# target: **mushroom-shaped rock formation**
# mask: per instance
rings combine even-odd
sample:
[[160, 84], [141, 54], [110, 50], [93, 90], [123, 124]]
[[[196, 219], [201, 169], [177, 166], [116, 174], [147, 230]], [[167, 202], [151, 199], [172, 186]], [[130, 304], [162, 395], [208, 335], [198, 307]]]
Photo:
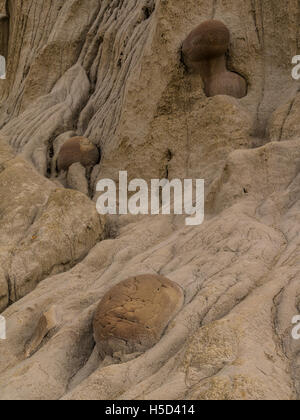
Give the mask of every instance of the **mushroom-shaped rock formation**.
[[94, 166], [99, 162], [100, 156], [97, 147], [86, 138], [84, 137], [73, 137], [65, 142], [63, 146], [62, 146], [58, 155], [57, 164], [58, 171], [66, 170], [75, 163], [81, 163], [82, 166], [86, 168], [90, 168]]
[[169, 323], [174, 317], [183, 305], [184, 297], [184, 293], [180, 286], [166, 278], [158, 275], [141, 275], [122, 282], [113, 288], [104, 296], [99, 305], [95, 315], [93, 324], [95, 340], [97, 344], [98, 350], [102, 357], [106, 355], [112, 356], [116, 353], [125, 355], [134, 353], [143, 352], [155, 345], [160, 339]]
[[182, 48], [183, 58], [186, 65], [191, 71], [200, 73], [205, 85], [205, 92], [208, 97], [219, 95], [227, 95], [239, 98], [246, 96], [247, 92], [247, 84], [245, 79], [236, 73], [232, 72], [227, 69], [226, 57], [226, 53], [229, 47], [230, 41], [230, 33], [228, 29], [222, 22], [215, 20], [209, 20], [201, 24], [191, 32], [184, 42]]

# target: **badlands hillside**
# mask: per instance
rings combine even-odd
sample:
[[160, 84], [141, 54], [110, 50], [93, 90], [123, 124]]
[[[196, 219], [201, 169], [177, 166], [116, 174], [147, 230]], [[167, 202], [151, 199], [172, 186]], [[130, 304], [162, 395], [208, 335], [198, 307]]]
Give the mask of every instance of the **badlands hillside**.
[[[0, 80], [0, 313], [7, 321], [7, 340], [0, 340], [0, 400], [95, 399], [297, 400], [300, 396], [300, 341], [292, 338], [292, 320], [300, 310], [300, 84], [292, 76], [292, 58], [300, 54], [300, 5], [298, 0], [0, 0], [0, 52], [7, 60], [6, 79]], [[98, 180], [106, 178], [118, 181], [119, 171], [128, 171], [129, 179], [205, 179], [206, 210], [204, 224], [197, 226], [186, 226], [185, 216], [141, 215], [100, 216], [96, 209]], [[224, 44], [193, 57], [193, 29], [210, 20]], [[222, 68], [222, 72], [215, 77], [214, 70]]]

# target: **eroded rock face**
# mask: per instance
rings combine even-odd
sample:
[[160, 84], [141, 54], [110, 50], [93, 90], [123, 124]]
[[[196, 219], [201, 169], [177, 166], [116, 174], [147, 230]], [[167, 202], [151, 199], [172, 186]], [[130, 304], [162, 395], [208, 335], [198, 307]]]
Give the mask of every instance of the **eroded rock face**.
[[39, 320], [36, 328], [32, 336], [29, 341], [25, 344], [24, 354], [26, 358], [30, 357], [38, 348], [41, 344], [43, 340], [47, 335], [52, 330], [59, 324], [59, 313], [58, 309], [53, 305], [47, 312], [43, 313]]
[[95, 208], [88, 198], [76, 191], [60, 189], [56, 189], [50, 193], [41, 213], [28, 228], [26, 236], [15, 246], [8, 272], [11, 281], [14, 287], [11, 293], [11, 300], [16, 301], [34, 289], [39, 282], [44, 278], [69, 269], [85, 257], [87, 253], [102, 237], [104, 226]]
[[210, 20], [204, 22], [191, 32], [184, 42], [182, 47], [183, 57], [186, 64], [191, 70], [200, 72], [205, 84], [205, 92], [208, 97], [219, 95], [227, 95], [239, 98], [246, 96], [247, 90], [246, 80], [237, 74], [227, 70], [225, 54], [229, 48], [230, 38], [230, 33], [228, 28], [221, 22], [217, 20]]
[[169, 323], [183, 305], [184, 295], [182, 289], [175, 283], [161, 276], [153, 275], [144, 275], [131, 278], [119, 284], [110, 290], [103, 298], [100, 303], [96, 312], [93, 325], [95, 338], [99, 351], [104, 355], [112, 355], [119, 352], [124, 353], [129, 353], [142, 352], [150, 348], [158, 342]]
[[[204, 1], [192, 0], [101, 0], [10, 0], [10, 37], [8, 45], [7, 79], [0, 82], [0, 268], [0, 307], [8, 322], [7, 340], [0, 342], [0, 399], [197, 399], [300, 399], [300, 342], [291, 338], [291, 319], [299, 313], [300, 229], [300, 174], [299, 83], [291, 78], [291, 57], [299, 52], [299, 0], [289, 0], [288, 6], [277, 0], [264, 0], [263, 4], [249, 0]], [[95, 231], [101, 230], [93, 202], [77, 192], [66, 193], [45, 176], [56, 176], [56, 158], [62, 144], [75, 135], [85, 136], [103, 152], [101, 165], [96, 165], [89, 179], [89, 194], [93, 195], [98, 179], [108, 178], [118, 180], [119, 170], [128, 170], [130, 178], [151, 179], [168, 175], [170, 179], [206, 179], [207, 205], [204, 225], [188, 228], [181, 217], [116, 216], [117, 234], [104, 241], [96, 240], [86, 221], [94, 220]], [[92, 323], [96, 308], [108, 289], [137, 273], [161, 273], [178, 284], [186, 291], [184, 304], [159, 341], [142, 355], [126, 354], [123, 360], [107, 356], [105, 362], [90, 357], [95, 353]], [[181, 43], [199, 23], [212, 18], [223, 22], [232, 33], [227, 68], [244, 76], [249, 83], [248, 95], [241, 99], [224, 96], [207, 97], [207, 85], [198, 68], [186, 72], [181, 62]], [[125, 343], [114, 342], [105, 351], [127, 351]], [[75, 179], [69, 180], [73, 187], [80, 184], [77, 171]], [[58, 320], [50, 309], [58, 307]], [[28, 295], [15, 300], [21, 290]], [[1, 141], [3, 134], [12, 148]], [[24, 349], [30, 357], [23, 359]], [[68, 208], [69, 200], [76, 205]], [[58, 226], [57, 218], [65, 222]], [[69, 389], [73, 379], [75, 388]]]
[[30, 164], [20, 157], [16, 157], [4, 139], [0, 138], [0, 232], [0, 310], [4, 310], [9, 304], [16, 301], [31, 291], [46, 277], [69, 269], [86, 256], [89, 250], [103, 237], [104, 225], [103, 219], [99, 216], [93, 203], [85, 196], [79, 192], [57, 187], [54, 183], [39, 175]]
[[57, 167], [59, 171], [66, 171], [69, 167], [75, 163], [80, 163], [83, 167], [87, 168], [91, 168], [96, 165], [99, 161], [99, 152], [96, 146], [91, 143], [87, 138], [81, 137], [73, 137], [65, 142], [60, 150], [57, 161]]

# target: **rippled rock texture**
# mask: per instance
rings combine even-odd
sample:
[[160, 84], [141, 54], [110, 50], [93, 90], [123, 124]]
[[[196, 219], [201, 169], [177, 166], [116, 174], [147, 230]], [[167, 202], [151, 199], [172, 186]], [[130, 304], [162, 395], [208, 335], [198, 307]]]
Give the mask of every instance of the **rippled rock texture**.
[[[230, 1], [193, 0], [0, 0], [0, 46], [7, 58], [7, 79], [0, 81], [0, 309], [7, 320], [8, 339], [0, 342], [0, 399], [300, 399], [300, 342], [291, 339], [292, 319], [300, 310], [300, 128], [299, 124], [300, 102], [299, 83], [291, 77], [292, 57], [300, 53], [300, 10], [298, 0]], [[168, 317], [154, 340], [122, 357], [110, 352], [99, 358], [94, 337], [93, 322], [99, 303], [115, 287], [126, 279], [149, 274], [169, 278], [182, 292], [182, 301]], [[201, 226], [187, 227], [182, 216], [125, 216], [104, 219], [96, 213], [96, 182], [104, 178], [118, 179], [120, 170], [127, 170], [130, 178], [204, 178], [206, 182], [206, 218]], [[248, 94], [240, 99], [224, 96], [207, 97], [201, 74], [188, 71], [182, 57], [182, 44], [194, 28], [211, 18], [222, 21], [230, 32], [230, 44], [226, 59], [227, 70], [241, 76], [247, 82]], [[88, 169], [75, 161], [67, 174], [59, 173], [57, 162], [61, 148], [68, 140], [77, 136], [86, 137], [101, 153], [101, 162]], [[155, 322], [149, 309], [149, 322]]]

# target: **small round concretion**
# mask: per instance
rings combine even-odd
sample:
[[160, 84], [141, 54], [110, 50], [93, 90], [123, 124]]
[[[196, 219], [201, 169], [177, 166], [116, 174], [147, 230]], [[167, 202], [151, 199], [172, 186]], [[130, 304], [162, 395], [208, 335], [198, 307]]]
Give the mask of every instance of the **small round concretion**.
[[113, 355], [114, 353], [129, 354], [145, 351], [155, 345], [160, 339], [167, 326], [183, 305], [184, 295], [180, 286], [164, 277], [156, 275], [143, 275], [127, 279], [111, 289], [102, 299], [96, 311], [93, 323], [94, 335], [100, 355]]
[[75, 163], [79, 163], [86, 168], [95, 166], [99, 161], [100, 156], [97, 147], [86, 138], [84, 137], [73, 137], [65, 142], [60, 150], [57, 161], [57, 167], [59, 171], [66, 170]]
[[184, 41], [182, 49], [184, 58], [189, 61], [195, 62], [211, 58], [218, 57], [226, 53], [230, 42], [230, 33], [227, 27], [221, 21], [215, 20], [209, 20], [201, 24], [190, 33], [185, 41]]

